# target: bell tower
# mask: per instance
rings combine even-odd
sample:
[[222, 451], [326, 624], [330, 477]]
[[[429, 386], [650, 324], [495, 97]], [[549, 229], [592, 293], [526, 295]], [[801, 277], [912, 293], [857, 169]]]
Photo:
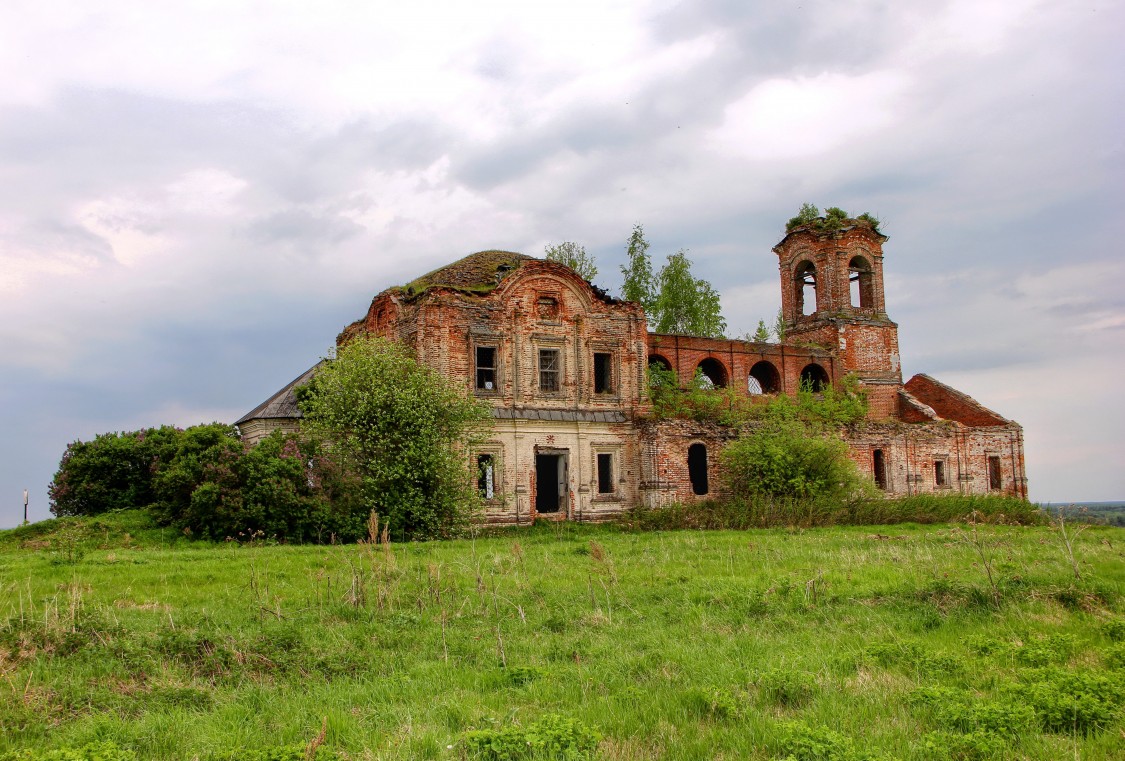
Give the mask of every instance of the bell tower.
[[[855, 373], [869, 392], [874, 417], [890, 416], [902, 382], [896, 323], [888, 318], [885, 305], [882, 243], [887, 240], [870, 220], [828, 216], [792, 228], [772, 250], [778, 255], [782, 294], [782, 314], [787, 333], [786, 341], [814, 343], [836, 351], [842, 373]], [[891, 404], [885, 411], [878, 408]]]

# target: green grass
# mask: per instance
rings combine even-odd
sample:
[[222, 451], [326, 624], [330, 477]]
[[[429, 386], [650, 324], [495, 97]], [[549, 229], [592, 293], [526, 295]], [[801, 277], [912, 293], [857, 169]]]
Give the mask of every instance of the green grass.
[[565, 524], [450, 542], [381, 546], [283, 546], [194, 543], [153, 526], [141, 513], [123, 512], [87, 521], [54, 521], [0, 533], [0, 758], [19, 749], [75, 748], [109, 741], [140, 758], [250, 758], [246, 750], [299, 759], [324, 727], [320, 758], [401, 759], [518, 758], [532, 742], [542, 757], [625, 759], [824, 759], [1121, 758], [1125, 677], [1125, 537], [1119, 529], [1093, 526], [1074, 539], [1080, 579], [1050, 526], [920, 525], [647, 533]]

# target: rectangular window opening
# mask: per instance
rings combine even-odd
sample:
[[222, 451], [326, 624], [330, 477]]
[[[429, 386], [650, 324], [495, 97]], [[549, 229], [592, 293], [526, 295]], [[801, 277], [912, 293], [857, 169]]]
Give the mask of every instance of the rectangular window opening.
[[560, 391], [560, 352], [556, 349], [540, 349], [538, 354], [539, 362], [539, 391], [553, 393]]
[[610, 494], [615, 492], [613, 477], [613, 458], [612, 454], [606, 453], [597, 454], [597, 466], [598, 492], [601, 494]]
[[594, 390], [596, 394], [608, 394], [613, 393], [612, 362], [612, 354], [608, 353], [594, 353]]
[[945, 462], [941, 460], [935, 460], [933, 464], [934, 470], [934, 482], [936, 487], [943, 487], [948, 485], [945, 466]]
[[496, 390], [496, 347], [477, 346], [476, 351], [476, 389], [486, 391]]
[[706, 446], [701, 443], [696, 443], [689, 446], [687, 460], [689, 481], [695, 495], [705, 495], [709, 493], [708, 455]]
[[882, 449], [875, 449], [873, 452], [873, 469], [875, 482], [878, 488], [885, 491], [887, 488], [887, 479], [886, 460]]
[[482, 454], [477, 457], [478, 483], [478, 490], [481, 497], [487, 500], [492, 500], [495, 496], [495, 482], [494, 459], [491, 454]]
[[1002, 483], [1000, 457], [996, 456], [988, 456], [988, 468], [989, 486], [990, 490], [998, 490], [1002, 489]]

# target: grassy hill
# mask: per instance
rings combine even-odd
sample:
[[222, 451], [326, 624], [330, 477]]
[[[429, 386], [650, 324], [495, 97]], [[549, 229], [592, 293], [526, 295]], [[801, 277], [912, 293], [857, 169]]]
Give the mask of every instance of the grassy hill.
[[1056, 528], [948, 525], [632, 533], [617, 528], [562, 525], [443, 543], [343, 546], [270, 546], [250, 537], [222, 544], [197, 543], [154, 526], [141, 512], [122, 512], [94, 520], [51, 521], [0, 533], [0, 758], [48, 758], [21, 749], [75, 748], [107, 741], [140, 759], [289, 758], [412, 759], [521, 758], [533, 749], [562, 758], [665, 759], [1119, 759], [1125, 743], [1125, 532], [1089, 526], [1073, 542], [1074, 565]]

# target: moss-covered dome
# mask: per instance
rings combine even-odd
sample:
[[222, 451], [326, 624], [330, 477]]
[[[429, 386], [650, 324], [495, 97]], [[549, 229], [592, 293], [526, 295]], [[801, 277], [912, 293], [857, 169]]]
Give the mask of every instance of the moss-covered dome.
[[534, 258], [514, 252], [491, 250], [474, 253], [419, 277], [402, 287], [401, 291], [408, 297], [414, 297], [434, 288], [447, 288], [468, 293], [485, 294], [493, 290], [506, 276]]

